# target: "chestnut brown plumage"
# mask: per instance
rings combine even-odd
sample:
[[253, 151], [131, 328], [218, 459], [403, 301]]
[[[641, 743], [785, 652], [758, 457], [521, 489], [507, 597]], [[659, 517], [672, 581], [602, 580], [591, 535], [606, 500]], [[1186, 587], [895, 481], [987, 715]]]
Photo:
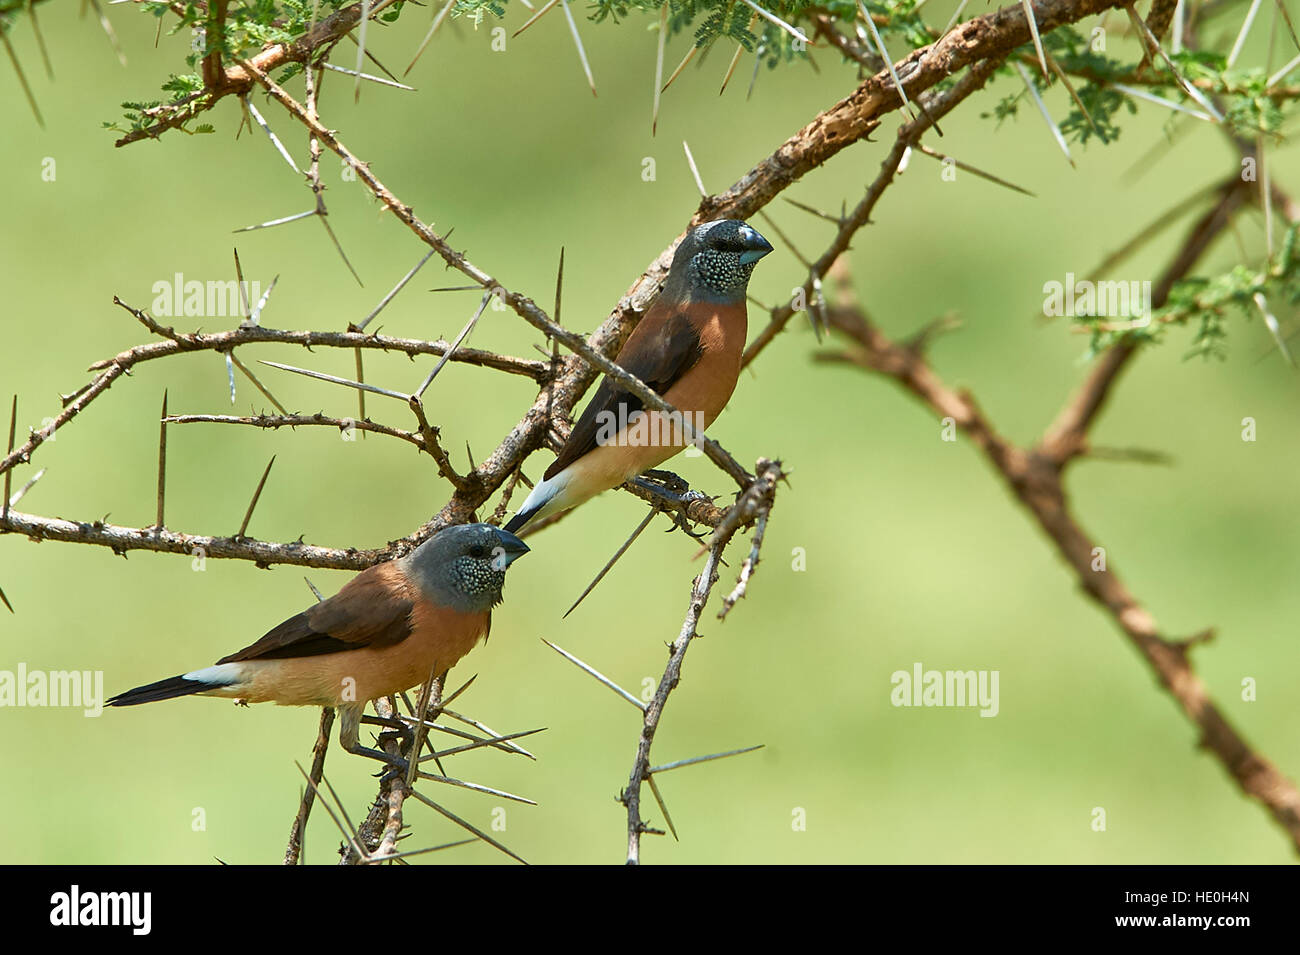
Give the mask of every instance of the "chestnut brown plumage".
[[483, 523], [446, 527], [405, 557], [367, 569], [348, 582], [337, 594], [282, 622], [256, 642], [206, 668], [131, 689], [106, 701], [109, 706], [128, 706], [194, 694], [287, 705], [335, 706], [340, 710], [340, 741], [347, 750], [388, 759], [385, 753], [359, 746], [358, 729], [367, 702], [423, 683], [432, 674], [442, 675], [489, 633], [492, 607], [501, 602], [506, 569], [529, 548], [512, 534]]
[[[773, 248], [754, 228], [738, 220], [717, 220], [692, 228], [679, 245], [663, 289], [618, 354], [615, 363], [639, 378], [675, 408], [696, 433], [711, 425], [729, 401], [737, 383], [747, 332], [746, 290], [755, 264]], [[607, 376], [576, 423], [563, 449], [506, 527], [516, 533], [530, 521], [569, 509], [670, 459], [686, 445], [685, 429], [656, 411], [646, 412], [640, 399]]]

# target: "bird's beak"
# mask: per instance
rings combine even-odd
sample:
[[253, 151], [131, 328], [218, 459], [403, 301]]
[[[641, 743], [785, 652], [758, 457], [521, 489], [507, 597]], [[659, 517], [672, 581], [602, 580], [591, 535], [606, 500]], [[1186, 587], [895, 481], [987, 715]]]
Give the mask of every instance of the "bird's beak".
[[503, 564], [508, 567], [513, 561], [529, 552], [530, 548], [515, 535], [498, 528], [496, 532], [505, 555]]
[[748, 265], [756, 262], [769, 253], [773, 251], [773, 246], [760, 234], [750, 226], [746, 225], [741, 228], [741, 236], [747, 250], [741, 253], [739, 260], [742, 265]]

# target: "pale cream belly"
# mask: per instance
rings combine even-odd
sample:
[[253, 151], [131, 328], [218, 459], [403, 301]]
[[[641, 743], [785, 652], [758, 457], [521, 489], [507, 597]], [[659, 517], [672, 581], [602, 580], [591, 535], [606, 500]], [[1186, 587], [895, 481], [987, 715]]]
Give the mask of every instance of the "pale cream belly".
[[[572, 466], [575, 484], [606, 489], [620, 485], [625, 481], [674, 457], [686, 447], [685, 433], [679, 422], [667, 421], [657, 410], [637, 416], [608, 442], [595, 448]], [[687, 415], [686, 419], [697, 432], [710, 426], [712, 418]]]
[[445, 672], [465, 655], [486, 632], [486, 614], [474, 616], [453, 627], [422, 628], [396, 645], [380, 648], [365, 648], [310, 657], [243, 661], [239, 664], [241, 683], [208, 691], [206, 695], [288, 705], [333, 706], [361, 703], [421, 685], [435, 672]]
[[[591, 498], [665, 462], [681, 452], [687, 443], [680, 423], [653, 411], [633, 416], [619, 432], [603, 440], [597, 435], [598, 445], [551, 479], [558, 489], [533, 516], [534, 520], [580, 505]], [[711, 426], [728, 403], [737, 384], [745, 339], [744, 311], [731, 322], [713, 318], [700, 330], [709, 347], [704, 356], [665, 392], [664, 399], [677, 410], [696, 433]]]
[[[681, 452], [688, 443], [680, 420], [651, 411], [636, 415], [609, 441], [595, 448], [573, 465], [577, 484], [605, 489], [615, 487], [646, 470], [654, 468]], [[713, 423], [730, 397], [731, 388], [723, 394], [717, 395], [710, 401], [677, 402], [671, 399], [694, 398], [689, 394], [670, 394], [669, 401], [682, 412], [682, 417], [696, 433], [696, 437]]]

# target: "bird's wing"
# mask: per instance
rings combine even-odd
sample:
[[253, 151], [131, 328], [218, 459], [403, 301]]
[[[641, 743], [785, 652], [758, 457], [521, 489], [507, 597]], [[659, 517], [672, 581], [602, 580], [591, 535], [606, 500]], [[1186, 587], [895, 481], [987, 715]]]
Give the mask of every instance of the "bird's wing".
[[[639, 378], [661, 396], [700, 359], [702, 352], [699, 330], [684, 311], [652, 308], [633, 332], [616, 359], [619, 365]], [[644, 407], [642, 401], [619, 384], [606, 377], [576, 423], [558, 457], [545, 472], [544, 478], [549, 479], [595, 448], [603, 413], [610, 413], [618, 420], [626, 420]]]
[[411, 611], [414, 605], [414, 595], [403, 574], [390, 562], [367, 569], [347, 583], [337, 594], [282, 622], [253, 644], [220, 660], [219, 664], [255, 659], [275, 659], [313, 656], [370, 647], [392, 646], [411, 634]]

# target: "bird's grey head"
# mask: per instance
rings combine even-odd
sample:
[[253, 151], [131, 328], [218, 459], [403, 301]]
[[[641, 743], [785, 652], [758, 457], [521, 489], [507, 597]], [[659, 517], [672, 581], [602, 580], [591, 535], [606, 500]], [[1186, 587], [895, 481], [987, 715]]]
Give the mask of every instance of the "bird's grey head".
[[513, 561], [530, 550], [517, 536], [483, 522], [444, 528], [406, 557], [404, 570], [409, 574], [427, 597], [436, 603], [463, 612], [483, 612], [501, 602], [506, 570]]
[[677, 248], [666, 287], [679, 286], [674, 290], [679, 296], [685, 293], [692, 298], [712, 301], [743, 302], [749, 279], [757, 262], [773, 250], [772, 245], [752, 227], [740, 220], [720, 219], [702, 224], [689, 231]]

